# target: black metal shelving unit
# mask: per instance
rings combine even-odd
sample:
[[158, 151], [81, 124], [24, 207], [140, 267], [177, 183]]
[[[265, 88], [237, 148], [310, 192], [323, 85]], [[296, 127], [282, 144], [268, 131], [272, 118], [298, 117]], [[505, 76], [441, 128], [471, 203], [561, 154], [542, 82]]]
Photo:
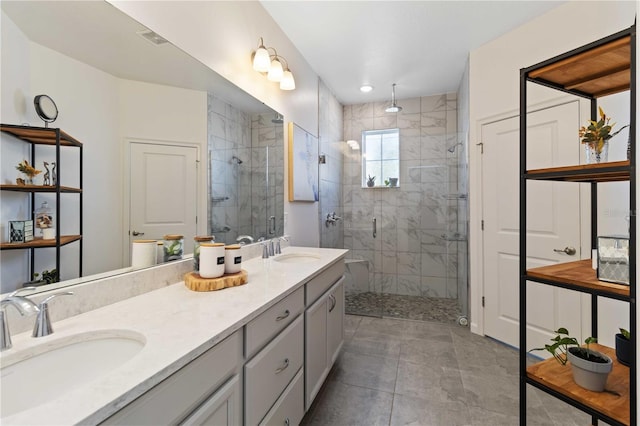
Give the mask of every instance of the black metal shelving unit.
[[[0, 185], [0, 190], [4, 191], [21, 192], [30, 194], [30, 201], [31, 219], [35, 221], [35, 197], [37, 193], [54, 193], [56, 201], [56, 238], [52, 240], [35, 239], [25, 243], [0, 243], [0, 250], [30, 250], [30, 276], [27, 282], [33, 277], [35, 270], [35, 250], [41, 248], [55, 248], [56, 269], [60, 280], [61, 247], [77, 241], [79, 245], [79, 259], [78, 276], [82, 277], [82, 261], [83, 207], [83, 144], [59, 128], [38, 127], [4, 124], [0, 124], [0, 130], [30, 144], [30, 160], [32, 165], [36, 165], [36, 146], [41, 145], [54, 147], [58, 177], [55, 185], [51, 186], [35, 185], [22, 185], [4, 184]], [[61, 235], [61, 194], [79, 194], [79, 234], [73, 235]], [[79, 188], [71, 187], [61, 185], [61, 174], [65, 174], [60, 166], [61, 152], [61, 147], [70, 147], [79, 149]]]
[[[635, 361], [629, 368], [618, 364], [612, 348], [598, 346], [598, 350], [609, 354], [614, 360], [614, 368], [608, 383], [615, 381], [619, 395], [607, 392], [597, 393], [585, 390], [567, 380], [565, 374], [571, 374], [568, 368], [563, 369], [553, 358], [527, 367], [527, 338], [526, 334], [527, 314], [527, 281], [574, 290], [591, 295], [591, 335], [597, 338], [598, 312], [598, 297], [605, 297], [628, 302], [632, 340], [632, 359], [636, 360], [637, 350], [636, 309], [636, 152], [635, 144], [636, 120], [636, 23], [627, 29], [527, 68], [520, 70], [520, 252], [519, 308], [520, 382], [520, 425], [526, 425], [527, 385], [531, 385], [564, 401], [591, 415], [593, 425], [602, 420], [613, 425], [635, 425], [637, 421], [637, 366]], [[597, 184], [603, 182], [628, 181], [630, 210], [629, 286], [600, 282], [591, 268], [591, 259], [530, 269], [526, 267], [527, 251], [527, 183], [532, 180], [589, 183], [591, 192], [591, 248], [597, 248]], [[531, 170], [527, 170], [527, 86], [531, 82], [590, 100], [592, 119], [597, 120], [597, 98], [625, 91], [630, 91], [630, 159], [626, 161]], [[573, 140], [566, 143], [577, 143]]]

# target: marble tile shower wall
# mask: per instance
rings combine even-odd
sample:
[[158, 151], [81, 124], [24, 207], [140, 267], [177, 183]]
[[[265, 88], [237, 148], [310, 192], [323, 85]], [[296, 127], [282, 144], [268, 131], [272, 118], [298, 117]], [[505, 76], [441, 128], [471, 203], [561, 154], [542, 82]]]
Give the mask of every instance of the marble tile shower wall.
[[[270, 215], [277, 216], [277, 235], [282, 235], [284, 227], [283, 207], [284, 203], [283, 142], [283, 124], [272, 123], [273, 113], [256, 114], [251, 116], [212, 94], [208, 94], [208, 140], [210, 168], [210, 187], [209, 230], [219, 242], [234, 243], [239, 235], [250, 235], [257, 239], [262, 236], [268, 236], [267, 220]], [[267, 190], [267, 155], [269, 159], [269, 187]]]
[[[224, 100], [208, 93], [208, 132], [210, 195], [209, 218], [209, 232], [215, 236], [217, 241], [228, 243], [234, 242], [238, 235], [245, 234], [251, 234], [250, 229], [238, 228], [239, 223], [250, 224], [251, 200], [251, 118], [245, 113], [232, 106]], [[239, 164], [232, 157], [240, 158], [244, 164]], [[247, 216], [240, 219], [240, 215]]]
[[[261, 237], [269, 238], [284, 235], [284, 124], [271, 122], [276, 117], [271, 113], [256, 114], [252, 117], [251, 126], [251, 197], [253, 203], [250, 210], [252, 228], [247, 233], [253, 236], [256, 240]], [[269, 217], [275, 217], [275, 234], [271, 228]]]
[[320, 182], [319, 203], [320, 246], [326, 248], [344, 248], [344, 221], [339, 221], [326, 227], [325, 221], [328, 214], [335, 212], [337, 216], [344, 217], [344, 211], [342, 203], [343, 155], [344, 142], [343, 133], [343, 107], [324, 83], [320, 80], [319, 89], [319, 150], [321, 155], [325, 155], [326, 163], [319, 165], [319, 178]]
[[[398, 188], [362, 188], [361, 152], [345, 147], [343, 193], [345, 226], [343, 247], [351, 250], [350, 257], [370, 261], [370, 291], [409, 295], [420, 295], [434, 297], [456, 298], [458, 293], [456, 280], [457, 268], [457, 248], [442, 237], [456, 229], [457, 201], [449, 195], [457, 190], [457, 158], [449, 155], [447, 149], [457, 143], [456, 93], [410, 99], [398, 100], [403, 109], [400, 113], [385, 113], [386, 102], [353, 105], [344, 107], [344, 139], [361, 141], [361, 131], [392, 128], [400, 128], [400, 175]], [[377, 218], [377, 237], [373, 238], [372, 223], [373, 217]]]

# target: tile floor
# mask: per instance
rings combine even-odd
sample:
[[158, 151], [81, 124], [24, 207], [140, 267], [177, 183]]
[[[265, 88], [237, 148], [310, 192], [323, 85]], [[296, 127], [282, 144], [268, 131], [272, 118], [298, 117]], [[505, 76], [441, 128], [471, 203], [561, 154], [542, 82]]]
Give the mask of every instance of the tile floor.
[[[346, 315], [345, 342], [341, 353], [328, 378], [302, 423], [307, 426], [324, 425], [415, 425], [424, 426], [485, 425], [519, 425], [518, 369], [518, 351], [490, 339], [471, 334], [467, 328], [441, 323]], [[591, 417], [531, 387], [528, 392], [528, 425], [585, 425], [590, 423]]]

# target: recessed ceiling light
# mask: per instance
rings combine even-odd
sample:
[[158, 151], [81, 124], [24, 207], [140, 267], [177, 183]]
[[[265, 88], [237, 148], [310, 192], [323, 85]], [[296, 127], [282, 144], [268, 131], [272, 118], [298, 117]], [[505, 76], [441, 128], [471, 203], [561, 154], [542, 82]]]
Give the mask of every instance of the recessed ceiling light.
[[364, 93], [368, 93], [372, 91], [373, 90], [373, 86], [369, 85], [364, 85], [360, 87], [360, 91]]

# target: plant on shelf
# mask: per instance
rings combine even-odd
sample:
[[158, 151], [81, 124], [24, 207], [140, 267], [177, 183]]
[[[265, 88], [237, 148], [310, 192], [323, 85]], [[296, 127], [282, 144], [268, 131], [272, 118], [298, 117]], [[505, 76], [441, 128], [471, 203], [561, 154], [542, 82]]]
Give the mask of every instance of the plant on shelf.
[[24, 284], [24, 286], [35, 286], [47, 284], [55, 283], [59, 281], [57, 269], [53, 269], [49, 271], [44, 269], [41, 274], [37, 272], [33, 274], [33, 280]]
[[368, 175], [367, 186], [369, 187], [373, 187], [375, 184], [375, 176], [371, 177], [373, 176]]
[[568, 360], [572, 367], [573, 377], [576, 384], [586, 389], [598, 392], [603, 392], [607, 378], [612, 368], [612, 360], [604, 354], [589, 348], [590, 343], [594, 343], [598, 340], [593, 337], [588, 337], [585, 341], [586, 347], [582, 347], [577, 339], [570, 336], [567, 328], [560, 328], [555, 331], [556, 335], [552, 340], [553, 344], [548, 344], [543, 348], [538, 348], [532, 349], [528, 352], [542, 350], [549, 351], [560, 364], [566, 365]]
[[[616, 123], [610, 124], [611, 118], [606, 116], [606, 115], [601, 107], [598, 108], [600, 117], [599, 121], [589, 120], [589, 126], [582, 126], [579, 130], [579, 135], [582, 143], [587, 145], [595, 154], [596, 158], [596, 162], [600, 162], [600, 156], [602, 155], [606, 145], [610, 139], [628, 126], [627, 124], [612, 134], [611, 132]], [[606, 158], [602, 160], [606, 161]]]
[[40, 173], [41, 173], [41, 170], [36, 169], [32, 166], [31, 166], [27, 160], [23, 160], [23, 161], [19, 163], [16, 167], [17, 170], [26, 175], [27, 179], [25, 184], [32, 184], [33, 178]]
[[631, 335], [629, 331], [623, 328], [619, 328], [620, 332], [615, 335], [615, 345], [616, 355], [617, 359], [622, 365], [629, 366], [631, 361], [631, 349], [632, 351]]

